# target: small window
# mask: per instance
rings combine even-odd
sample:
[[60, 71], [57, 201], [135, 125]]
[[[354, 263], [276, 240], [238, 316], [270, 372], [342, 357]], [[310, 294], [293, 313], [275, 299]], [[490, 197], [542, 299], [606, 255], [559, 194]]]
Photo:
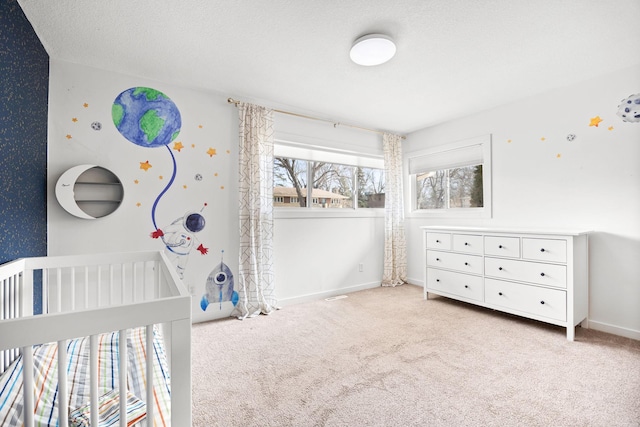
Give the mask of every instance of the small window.
[[474, 216], [491, 217], [491, 141], [490, 136], [486, 136], [449, 144], [409, 155], [408, 162], [412, 195], [412, 211], [415, 213], [444, 216]]
[[436, 209], [469, 208], [483, 207], [483, 193], [482, 164], [446, 169], [416, 174], [417, 209]]

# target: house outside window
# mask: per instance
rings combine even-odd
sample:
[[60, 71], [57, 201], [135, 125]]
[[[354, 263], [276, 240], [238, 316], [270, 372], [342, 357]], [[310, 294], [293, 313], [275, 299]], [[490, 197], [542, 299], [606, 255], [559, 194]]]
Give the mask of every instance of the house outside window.
[[274, 207], [285, 208], [310, 208], [355, 209], [384, 208], [384, 172], [382, 168], [367, 167], [323, 161], [309, 160], [280, 156], [274, 156]]

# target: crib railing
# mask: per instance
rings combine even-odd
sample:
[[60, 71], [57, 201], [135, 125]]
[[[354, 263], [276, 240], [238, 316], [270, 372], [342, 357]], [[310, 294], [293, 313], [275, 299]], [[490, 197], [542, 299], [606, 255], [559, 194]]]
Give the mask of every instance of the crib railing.
[[[18, 260], [18, 261], [3, 265], [0, 270], [0, 320], [20, 318], [32, 314], [33, 310], [33, 302], [29, 305], [27, 301], [33, 301], [33, 296], [25, 293], [33, 287], [26, 287], [23, 285], [24, 271], [24, 260]], [[19, 356], [19, 348], [8, 348], [6, 349], [0, 349], [0, 372], [4, 372], [9, 365]], [[3, 340], [0, 337], [0, 347]]]
[[[147, 327], [147, 348], [152, 348], [153, 325], [163, 325], [171, 379], [171, 418], [173, 426], [191, 426], [191, 355], [190, 350], [191, 298], [163, 252], [137, 252], [128, 253], [28, 258], [0, 265], [0, 373], [21, 353], [24, 365], [24, 426], [32, 426], [34, 402], [32, 346], [42, 343], [58, 342], [58, 366], [66, 366], [66, 344], [68, 339], [90, 336], [90, 377], [92, 425], [97, 425], [98, 406], [96, 337], [104, 332], [120, 331], [121, 340], [126, 338], [128, 329], [143, 326]], [[59, 425], [68, 425], [67, 385], [66, 369], [58, 369], [59, 392], [58, 397]], [[42, 289], [42, 314], [33, 314], [34, 278], [41, 277]], [[126, 399], [120, 399], [120, 425], [126, 427]], [[153, 352], [147, 351], [147, 379], [152, 382]], [[126, 390], [126, 363], [120, 373], [120, 390]], [[153, 385], [148, 383], [146, 402], [153, 402]], [[153, 420], [153, 404], [147, 404], [147, 419]], [[126, 350], [120, 353], [121, 361], [126, 361]]]

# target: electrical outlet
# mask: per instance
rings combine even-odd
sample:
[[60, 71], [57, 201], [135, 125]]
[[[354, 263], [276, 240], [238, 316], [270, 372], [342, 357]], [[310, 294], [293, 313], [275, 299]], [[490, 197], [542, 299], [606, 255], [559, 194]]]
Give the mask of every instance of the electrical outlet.
[[359, 265], [358, 264], [359, 272], [363, 272], [363, 263], [361, 263]]

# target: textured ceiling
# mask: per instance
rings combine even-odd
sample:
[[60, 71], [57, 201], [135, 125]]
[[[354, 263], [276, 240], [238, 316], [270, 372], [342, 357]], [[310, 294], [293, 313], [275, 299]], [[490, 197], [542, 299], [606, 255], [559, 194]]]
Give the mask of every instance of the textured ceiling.
[[[98, 1], [58, 0], [18, 0], [51, 58], [204, 90], [215, 90], [233, 97], [337, 121], [402, 133], [408, 132], [640, 63], [640, 0], [237, 0], [120, 0]], [[383, 32], [395, 38], [398, 51], [393, 60], [379, 67], [361, 67], [350, 62], [348, 53], [354, 39], [371, 32]]]

